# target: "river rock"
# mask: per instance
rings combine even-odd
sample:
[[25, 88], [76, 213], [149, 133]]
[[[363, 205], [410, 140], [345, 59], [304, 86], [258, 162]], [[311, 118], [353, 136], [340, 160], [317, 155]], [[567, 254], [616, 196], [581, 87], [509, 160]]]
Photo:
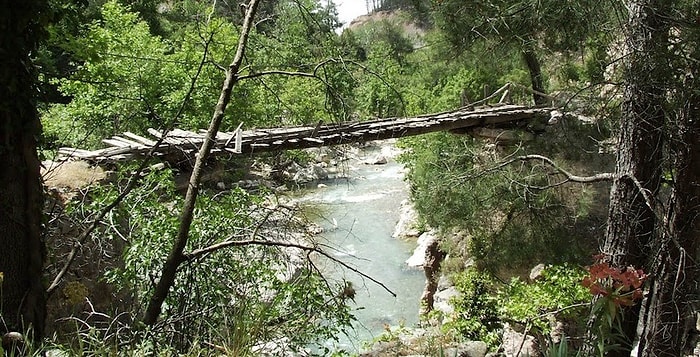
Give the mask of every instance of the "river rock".
[[298, 172], [302, 171], [303, 169], [299, 164], [295, 162], [291, 162], [290, 164], [280, 168], [279, 171], [278, 178], [284, 180], [292, 180]]
[[324, 180], [328, 179], [328, 172], [323, 168], [321, 164], [314, 164], [309, 167], [303, 168], [297, 171], [293, 176], [292, 181], [299, 184], [307, 183], [320, 180]]
[[539, 264], [532, 268], [530, 272], [529, 277], [530, 281], [534, 281], [539, 280], [543, 278], [543, 273], [545, 269], [545, 264]]
[[452, 299], [460, 296], [460, 292], [453, 286], [451, 286], [443, 290], [438, 291], [434, 296], [434, 310], [440, 311], [443, 315], [447, 317], [451, 316], [454, 312], [454, 308], [451, 302]]
[[363, 351], [359, 355], [359, 357], [378, 357], [387, 356], [389, 351], [395, 350], [398, 346], [399, 342], [395, 340], [389, 341], [380, 341], [373, 343], [370, 350]]
[[436, 231], [431, 230], [420, 235], [417, 241], [418, 245], [413, 254], [410, 258], [406, 260], [406, 264], [410, 267], [415, 268], [421, 268], [425, 265], [426, 254], [428, 247], [432, 244], [438, 239]]
[[322, 165], [318, 164], [312, 167], [312, 171], [313, 171], [315, 177], [317, 177], [317, 180], [327, 180], [328, 178], [328, 172]]
[[469, 342], [462, 343], [457, 346], [444, 349], [444, 356], [472, 357], [485, 357], [488, 350], [487, 344], [481, 341], [467, 341]]
[[260, 344], [252, 348], [252, 351], [255, 355], [268, 357], [290, 357], [307, 356], [311, 354], [310, 350], [306, 350], [294, 352], [291, 348], [289, 348], [290, 342], [289, 338], [283, 337], [276, 340]]
[[503, 328], [502, 343], [503, 352], [506, 357], [516, 357], [539, 356], [539, 349], [535, 337], [518, 332], [513, 329], [510, 324], [505, 323]]
[[[443, 275], [441, 275], [438, 281], [438, 290], [440, 291], [445, 290], [449, 288], [454, 286], [453, 284], [447, 276]], [[446, 258], [447, 259], [449, 258], [449, 254]]]
[[370, 165], [383, 165], [388, 163], [386, 162], [388, 162], [386, 157], [382, 155], [379, 155], [375, 156], [366, 160], [365, 159], [365, 164]]
[[400, 205], [399, 209], [400, 213], [399, 219], [392, 235], [393, 238], [402, 239], [416, 238], [420, 236], [422, 232], [417, 228], [418, 224], [418, 215], [412, 203], [408, 200], [403, 200]]

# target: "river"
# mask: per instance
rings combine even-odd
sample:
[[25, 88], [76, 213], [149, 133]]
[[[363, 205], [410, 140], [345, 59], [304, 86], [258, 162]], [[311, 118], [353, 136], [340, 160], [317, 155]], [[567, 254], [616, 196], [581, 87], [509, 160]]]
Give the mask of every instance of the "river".
[[336, 278], [344, 278], [352, 282], [357, 292], [354, 303], [350, 302], [357, 320], [349, 336], [340, 336], [340, 341], [332, 347], [352, 352], [361, 348], [361, 341], [368, 341], [382, 333], [386, 326], [415, 325], [418, 321], [419, 302], [425, 283], [424, 273], [420, 270], [406, 268], [406, 263], [417, 243], [404, 241], [391, 237], [399, 217], [400, 202], [407, 198], [407, 186], [403, 179], [403, 167], [390, 158], [388, 163], [383, 165], [365, 165], [361, 163], [349, 164], [345, 171], [345, 177], [323, 181], [321, 187], [306, 193], [299, 201], [311, 209], [307, 211], [318, 213], [313, 219], [325, 229], [320, 237], [338, 249], [333, 255], [384, 284], [395, 293], [396, 298], [380, 286], [349, 271], [336, 267], [329, 273]]

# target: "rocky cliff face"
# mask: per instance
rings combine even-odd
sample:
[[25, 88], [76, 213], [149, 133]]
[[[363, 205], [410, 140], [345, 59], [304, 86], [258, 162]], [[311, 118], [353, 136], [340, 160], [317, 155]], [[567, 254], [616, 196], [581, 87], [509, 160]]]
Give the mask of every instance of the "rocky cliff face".
[[360, 16], [349, 23], [348, 29], [353, 30], [357, 30], [366, 25], [375, 22], [379, 22], [386, 21], [401, 26], [406, 37], [413, 40], [415, 48], [423, 44], [422, 39], [426, 33], [426, 29], [421, 27], [404, 12], [400, 10], [384, 10], [382, 11], [376, 11], [369, 14]]

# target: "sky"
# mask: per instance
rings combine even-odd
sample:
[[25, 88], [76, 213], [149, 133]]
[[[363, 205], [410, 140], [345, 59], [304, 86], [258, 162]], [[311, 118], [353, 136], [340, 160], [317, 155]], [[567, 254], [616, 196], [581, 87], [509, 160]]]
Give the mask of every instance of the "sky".
[[367, 13], [366, 5], [365, 0], [333, 0], [338, 10], [339, 16], [340, 21], [346, 26], [354, 19], [359, 16]]

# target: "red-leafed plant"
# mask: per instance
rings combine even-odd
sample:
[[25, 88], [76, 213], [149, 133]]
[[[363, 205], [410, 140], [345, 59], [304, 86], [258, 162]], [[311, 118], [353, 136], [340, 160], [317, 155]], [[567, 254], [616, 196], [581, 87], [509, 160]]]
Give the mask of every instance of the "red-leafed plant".
[[594, 255], [595, 263], [587, 268], [589, 275], [583, 278], [582, 285], [589, 289], [594, 298], [593, 312], [597, 317], [592, 333], [597, 337], [595, 342], [598, 351], [602, 357], [606, 352], [620, 347], [622, 334], [616, 333], [621, 330], [620, 325], [622, 314], [620, 310], [633, 306], [642, 299], [643, 295], [642, 287], [647, 277], [643, 270], [635, 268], [631, 266], [624, 268], [611, 267], [605, 254]]

